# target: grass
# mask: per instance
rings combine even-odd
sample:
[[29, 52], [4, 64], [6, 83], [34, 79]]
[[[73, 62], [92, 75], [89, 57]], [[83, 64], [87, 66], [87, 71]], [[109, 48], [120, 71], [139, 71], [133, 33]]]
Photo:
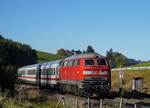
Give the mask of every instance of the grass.
[[[136, 77], [140, 77], [144, 78], [143, 92], [150, 94], [150, 70], [138, 70], [140, 71], [134, 70], [129, 70], [124, 72], [125, 83], [124, 88], [129, 91], [131, 91], [132, 87], [132, 79]], [[118, 71], [113, 71], [112, 74], [112, 90], [114, 90], [114, 91], [119, 89], [119, 78]]]
[[142, 63], [130, 66], [131, 67], [139, 67], [150, 66], [150, 62], [144, 62], [146, 63]]
[[[50, 96], [52, 97], [50, 99], [49, 97], [50, 95], [45, 94], [41, 94], [37, 89], [25, 89], [19, 92], [21, 93], [20, 95], [18, 94], [14, 97], [10, 97], [6, 96], [8, 93], [9, 92], [5, 93], [0, 92], [0, 108], [55, 108], [58, 103], [58, 99], [59, 101], [58, 97], [54, 96]], [[61, 104], [56, 108], [71, 108], [68, 106], [64, 106], [63, 103], [59, 103]]]
[[55, 54], [53, 54], [41, 51], [37, 51], [38, 61], [39, 63], [43, 63], [44, 62], [56, 60], [64, 58], [63, 56]]

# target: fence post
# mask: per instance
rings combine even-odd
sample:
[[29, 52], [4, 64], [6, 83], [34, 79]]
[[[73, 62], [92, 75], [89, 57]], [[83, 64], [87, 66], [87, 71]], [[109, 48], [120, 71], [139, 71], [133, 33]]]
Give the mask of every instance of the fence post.
[[90, 108], [90, 97], [88, 95], [88, 108]]
[[104, 99], [100, 98], [100, 108], [103, 108], [103, 100]]
[[123, 101], [123, 97], [121, 97], [120, 102], [119, 108], [122, 108]]
[[76, 108], [78, 108], [78, 99], [76, 99]]

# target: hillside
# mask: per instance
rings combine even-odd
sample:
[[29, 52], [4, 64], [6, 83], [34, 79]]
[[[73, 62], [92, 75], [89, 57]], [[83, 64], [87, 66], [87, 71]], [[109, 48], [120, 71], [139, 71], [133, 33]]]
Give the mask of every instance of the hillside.
[[38, 63], [41, 63], [49, 61], [56, 60], [64, 58], [65, 57], [60, 55], [54, 54], [53, 54], [41, 51], [37, 51], [38, 61]]
[[143, 63], [142, 63], [130, 66], [131, 67], [139, 67], [150, 66], [150, 62], [145, 62]]

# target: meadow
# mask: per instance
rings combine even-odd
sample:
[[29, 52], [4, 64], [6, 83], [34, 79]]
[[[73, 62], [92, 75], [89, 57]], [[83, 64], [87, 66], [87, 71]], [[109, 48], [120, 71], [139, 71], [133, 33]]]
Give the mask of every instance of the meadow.
[[[132, 82], [133, 78], [140, 77], [144, 78], [143, 85], [143, 91], [141, 91], [147, 94], [150, 94], [150, 70], [127, 70], [125, 71], [124, 72], [124, 82], [125, 84], [123, 86], [125, 90], [130, 91], [132, 90]], [[113, 71], [112, 74], [112, 90], [115, 91], [119, 89], [119, 71]]]

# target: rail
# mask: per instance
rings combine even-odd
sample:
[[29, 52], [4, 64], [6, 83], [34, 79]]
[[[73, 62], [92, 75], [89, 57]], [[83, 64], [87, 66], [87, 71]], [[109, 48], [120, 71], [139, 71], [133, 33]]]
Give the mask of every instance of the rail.
[[150, 66], [147, 66], [143, 67], [131, 67], [119, 68], [111, 69], [111, 71], [115, 71], [126, 70], [146, 70], [150, 69]]

